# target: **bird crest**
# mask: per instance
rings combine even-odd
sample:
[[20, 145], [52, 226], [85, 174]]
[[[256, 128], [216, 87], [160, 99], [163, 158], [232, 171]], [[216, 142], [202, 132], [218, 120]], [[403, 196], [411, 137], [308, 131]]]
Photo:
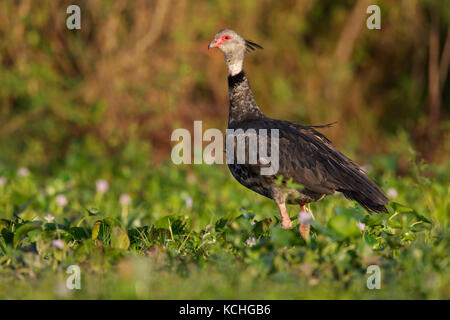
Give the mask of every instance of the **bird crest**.
[[247, 40], [245, 39], [246, 52], [250, 52], [256, 50], [256, 48], [261, 49], [263, 49], [263, 47], [249, 40]]

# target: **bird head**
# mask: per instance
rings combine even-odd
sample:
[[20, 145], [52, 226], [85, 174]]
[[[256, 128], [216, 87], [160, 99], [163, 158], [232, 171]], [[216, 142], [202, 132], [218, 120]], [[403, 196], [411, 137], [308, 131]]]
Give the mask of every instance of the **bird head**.
[[258, 48], [263, 49], [261, 46], [249, 40], [247, 40], [238, 34], [234, 31], [229, 29], [223, 29], [217, 33], [212, 41], [208, 44], [208, 49], [215, 48], [219, 48], [224, 54], [226, 62], [228, 66], [230, 75], [234, 75], [242, 71], [242, 66], [243, 62], [246, 52], [249, 52]]

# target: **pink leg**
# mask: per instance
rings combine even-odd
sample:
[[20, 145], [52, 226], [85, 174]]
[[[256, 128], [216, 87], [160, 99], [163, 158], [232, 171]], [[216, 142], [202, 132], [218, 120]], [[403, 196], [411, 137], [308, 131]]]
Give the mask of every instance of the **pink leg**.
[[287, 212], [286, 206], [285, 203], [278, 204], [277, 202], [277, 204], [279, 208], [282, 220], [281, 225], [283, 229], [291, 229], [292, 227], [292, 221], [291, 221]]
[[300, 220], [299, 230], [300, 234], [304, 240], [308, 240], [309, 239], [310, 227], [310, 222], [311, 216], [307, 211], [304, 204], [301, 207], [301, 211], [299, 215], [299, 222]]

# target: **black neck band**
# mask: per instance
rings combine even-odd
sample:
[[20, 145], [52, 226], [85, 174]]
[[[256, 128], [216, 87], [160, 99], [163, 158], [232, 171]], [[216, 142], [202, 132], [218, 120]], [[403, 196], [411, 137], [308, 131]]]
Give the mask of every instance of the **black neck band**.
[[234, 87], [244, 81], [245, 76], [245, 72], [243, 70], [237, 74], [233, 76], [229, 75], [228, 77], [228, 81], [229, 87]]

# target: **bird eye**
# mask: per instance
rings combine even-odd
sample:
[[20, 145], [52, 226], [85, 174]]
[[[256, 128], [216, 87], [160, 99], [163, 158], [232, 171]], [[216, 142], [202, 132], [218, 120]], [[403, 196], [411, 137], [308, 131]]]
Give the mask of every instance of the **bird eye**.
[[223, 38], [226, 40], [228, 40], [232, 38], [228, 35], [227, 35]]

